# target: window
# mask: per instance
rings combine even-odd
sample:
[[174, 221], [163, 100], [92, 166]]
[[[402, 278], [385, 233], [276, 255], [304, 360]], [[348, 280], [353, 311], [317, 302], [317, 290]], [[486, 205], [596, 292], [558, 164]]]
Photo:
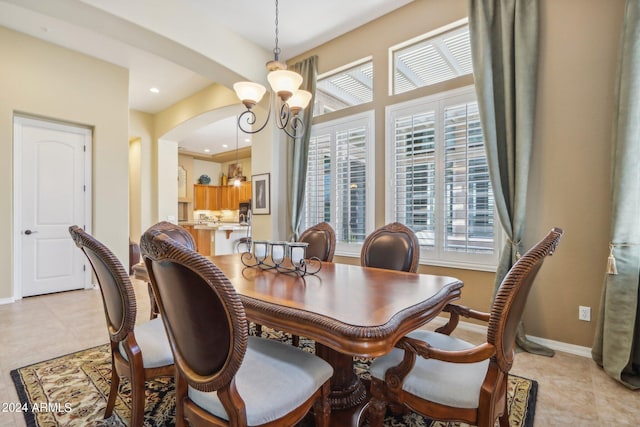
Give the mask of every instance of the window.
[[373, 167], [373, 111], [313, 126], [311, 132], [306, 183], [306, 193], [302, 228], [304, 229], [323, 221], [330, 222], [336, 231], [337, 251], [346, 255], [359, 254], [361, 244], [373, 227], [372, 213], [374, 204]]
[[373, 101], [373, 65], [370, 57], [354, 65], [350, 64], [340, 69], [331, 71], [318, 77], [316, 91], [314, 109], [314, 116], [318, 116], [326, 113]]
[[396, 221], [404, 223], [415, 231], [420, 241], [422, 260], [432, 264], [481, 269], [493, 269], [497, 264], [498, 244], [496, 224], [494, 216], [494, 200], [490, 181], [478, 108], [473, 88], [466, 88], [387, 107], [387, 122], [389, 126], [387, 140], [387, 212], [388, 222]]
[[393, 85], [392, 94], [397, 94], [405, 92], [421, 87], [452, 79], [464, 75], [472, 73], [472, 64], [468, 23], [464, 19], [464, 23], [458, 22], [430, 34], [425, 35], [417, 41], [413, 40], [391, 49], [393, 60]]

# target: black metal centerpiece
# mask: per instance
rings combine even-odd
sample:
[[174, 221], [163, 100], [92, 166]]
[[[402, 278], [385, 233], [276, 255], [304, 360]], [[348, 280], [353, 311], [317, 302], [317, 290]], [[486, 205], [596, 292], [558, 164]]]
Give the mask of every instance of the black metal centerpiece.
[[280, 273], [292, 273], [300, 276], [304, 276], [308, 274], [315, 274], [320, 271], [322, 265], [318, 257], [306, 258], [306, 250], [309, 243], [303, 242], [269, 241], [267, 240], [254, 240], [253, 245], [252, 252], [244, 252], [241, 256], [241, 261], [245, 266], [253, 268], [260, 268], [266, 270], [274, 270]]

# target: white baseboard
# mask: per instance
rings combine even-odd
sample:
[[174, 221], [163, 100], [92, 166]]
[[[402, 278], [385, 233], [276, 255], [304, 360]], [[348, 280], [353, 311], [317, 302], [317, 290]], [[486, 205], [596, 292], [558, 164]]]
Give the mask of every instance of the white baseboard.
[[0, 305], [7, 304], [9, 304], [14, 302], [16, 301], [12, 298], [0, 298]]
[[[562, 342], [534, 336], [526, 335], [527, 338], [534, 342], [550, 348], [554, 350], [588, 358], [592, 357], [591, 352], [591, 348]], [[486, 335], [487, 329], [485, 326], [460, 320], [458, 327], [465, 330]], [[434, 320], [434, 322], [441, 322], [442, 324], [446, 323], [447, 319], [446, 317], [439, 317]]]

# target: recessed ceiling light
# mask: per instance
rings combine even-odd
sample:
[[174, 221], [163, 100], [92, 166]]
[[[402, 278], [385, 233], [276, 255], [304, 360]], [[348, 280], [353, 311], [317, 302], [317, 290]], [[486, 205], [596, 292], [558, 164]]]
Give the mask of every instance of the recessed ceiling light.
[[210, 151], [211, 150], [207, 148], [203, 150], [205, 151], [203, 152], [209, 153]]
[[244, 141], [248, 143], [252, 142], [251, 141], [251, 138], [245, 138], [245, 140]]
[[158, 88], [156, 87], [152, 87], [148, 90], [150, 90], [150, 92], [155, 93], [156, 93], [156, 94], [160, 92]]
[[228, 144], [222, 144], [223, 149], [224, 148], [228, 148]]

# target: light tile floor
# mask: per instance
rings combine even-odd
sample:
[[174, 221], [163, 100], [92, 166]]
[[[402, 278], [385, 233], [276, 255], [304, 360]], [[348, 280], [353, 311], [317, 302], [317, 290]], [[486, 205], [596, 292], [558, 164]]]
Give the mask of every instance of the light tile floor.
[[[19, 401], [10, 375], [10, 371], [16, 368], [108, 342], [101, 297], [98, 290], [84, 290], [27, 298], [11, 304], [0, 305], [0, 405]], [[535, 419], [535, 427], [560, 426], [640, 426], [640, 391], [633, 392], [609, 378], [591, 359], [558, 352], [552, 359], [518, 352], [512, 373], [537, 380], [539, 385]], [[134, 280], [138, 304], [138, 320], [148, 319], [149, 307], [146, 283]], [[6, 413], [0, 408], [0, 427], [25, 426], [23, 415], [19, 413]], [[480, 334], [459, 329], [453, 334], [472, 342], [480, 342], [485, 338]]]

